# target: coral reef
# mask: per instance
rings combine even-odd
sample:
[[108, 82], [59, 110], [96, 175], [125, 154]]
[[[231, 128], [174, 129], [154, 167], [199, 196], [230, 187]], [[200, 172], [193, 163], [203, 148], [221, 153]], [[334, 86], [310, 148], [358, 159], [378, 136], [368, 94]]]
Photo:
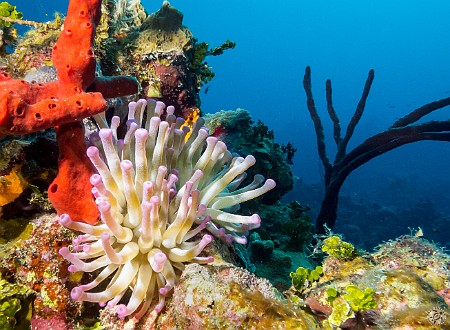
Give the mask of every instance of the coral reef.
[[66, 325], [70, 324], [79, 311], [79, 304], [69, 299], [69, 293], [68, 289], [77, 278], [67, 272], [67, 262], [56, 254], [58, 249], [68, 244], [74, 236], [71, 232], [61, 227], [57, 222], [54, 214], [40, 216], [34, 220], [31, 230], [26, 229], [20, 239], [11, 242], [3, 248], [3, 262], [1, 266], [1, 272], [8, 281], [17, 285], [22, 285], [33, 291], [33, 304], [31, 326], [44, 322], [48, 322], [54, 318], [63, 319]]
[[[205, 57], [221, 55], [224, 50], [234, 48], [235, 43], [227, 41], [222, 45], [210, 50], [206, 42], [198, 43], [188, 28], [183, 25], [183, 14], [165, 0], [157, 12], [148, 15], [138, 2], [128, 2], [128, 7], [120, 4], [128, 1], [120, 1], [116, 4], [110, 1], [104, 10], [108, 18], [103, 19], [101, 37], [96, 43], [102, 70], [107, 74], [115, 74], [119, 71], [123, 74], [128, 74], [136, 76], [142, 88], [139, 93], [142, 98], [152, 98], [174, 106], [176, 115], [187, 119], [199, 111], [200, 105], [199, 91], [203, 84], [209, 82], [215, 75], [205, 61]], [[123, 16], [128, 17], [122, 24], [119, 18]]]
[[[242, 247], [236, 244], [234, 246], [238, 259], [238, 263], [258, 276], [268, 279], [278, 290], [283, 291], [288, 289], [291, 285], [291, 281], [289, 277], [289, 271], [294, 272], [299, 267], [311, 268], [312, 264], [306, 254], [302, 249], [292, 250], [282, 248], [278, 243], [276, 239], [264, 239], [259, 236], [260, 228], [250, 235], [248, 247]], [[262, 225], [271, 219], [272, 218], [262, 218]], [[277, 232], [272, 236], [277, 237]]]
[[[288, 290], [291, 285], [291, 280], [289, 276], [289, 272], [294, 272], [299, 267], [304, 267], [309, 268], [313, 267], [311, 262], [308, 258], [307, 254], [303, 252], [295, 252], [285, 251], [278, 249], [274, 249], [272, 253], [269, 256], [262, 259], [257, 258], [252, 255], [250, 257], [253, 263], [255, 275], [269, 280], [278, 290], [283, 291]], [[251, 267], [246, 269], [252, 269]]]
[[315, 269], [311, 269], [302, 267], [300, 267], [294, 272], [290, 272], [290, 276], [292, 279], [292, 284], [295, 290], [300, 291], [302, 291], [304, 286], [308, 287], [312, 283], [319, 280], [319, 279], [323, 274], [323, 269], [321, 266], [317, 266]]
[[[289, 166], [296, 151], [292, 143], [282, 146], [275, 143], [273, 132], [261, 121], [254, 123], [246, 110], [224, 111], [208, 117], [209, 132], [201, 126], [199, 89], [215, 75], [205, 61], [207, 56], [216, 56], [236, 45], [228, 41], [212, 50], [207, 43], [199, 43], [182, 23], [182, 14], [165, 1], [157, 13], [148, 16], [139, 1], [71, 0], [63, 31], [60, 17], [31, 31], [15, 52], [2, 58], [1, 69], [11, 71], [0, 76], [0, 130], [3, 135], [27, 133], [58, 126], [57, 130], [34, 133], [19, 140], [6, 136], [1, 140], [0, 179], [0, 255], [2, 259], [0, 285], [0, 328], [22, 326], [34, 329], [143, 329], [234, 329], [238, 328], [323, 329], [424, 329], [449, 328], [450, 276], [448, 255], [420, 237], [404, 236], [384, 244], [373, 254], [365, 253], [336, 235], [328, 236], [318, 247], [327, 255], [320, 265], [308, 259], [306, 246], [311, 240], [309, 210], [295, 202], [285, 205], [278, 201], [292, 187], [293, 179]], [[364, 107], [372, 79], [370, 74], [364, 93], [346, 136], [342, 138], [331, 100], [331, 85], [327, 84], [327, 99], [334, 124], [339, 160], [352, 156], [344, 150]], [[142, 100], [131, 103], [127, 112], [123, 111], [122, 99], [104, 99], [138, 92], [136, 81], [131, 78], [102, 76], [123, 73], [136, 74], [142, 86], [141, 94], [175, 105], [167, 108], [160, 102]], [[400, 120], [384, 136], [396, 131], [403, 137], [417, 118], [446, 104], [444, 99]], [[308, 94], [308, 103], [321, 144], [321, 128], [312, 101], [312, 95]], [[231, 251], [239, 255], [246, 267], [255, 270], [256, 275], [235, 267]], [[49, 195], [59, 215], [49, 214], [47, 197], [43, 191], [51, 180]], [[91, 129], [87, 134], [79, 119], [92, 114]], [[59, 150], [59, 174], [55, 180], [55, 159]], [[47, 212], [29, 222], [30, 215], [43, 210]], [[285, 298], [275, 288], [285, 289], [292, 285]], [[436, 126], [423, 124], [415, 127], [434, 130]], [[114, 111], [98, 115], [110, 105], [114, 105]], [[329, 165], [324, 151], [321, 156], [325, 166]], [[307, 74], [305, 79], [307, 94], [310, 89]], [[246, 245], [248, 231], [255, 229]], [[327, 178], [334, 179], [328, 166]], [[93, 146], [87, 147], [86, 134]], [[273, 284], [256, 276], [268, 277]]]
[[26, 183], [20, 173], [20, 166], [16, 165], [11, 169], [10, 173], [6, 175], [2, 175], [0, 178], [0, 208], [7, 204], [13, 201], [22, 194], [23, 191], [26, 186]]
[[22, 13], [17, 11], [15, 6], [12, 5], [7, 2], [1, 2], [0, 5], [0, 56], [3, 57], [6, 55], [6, 50], [7, 46], [11, 46], [12, 43], [17, 39], [18, 35], [17, 30], [13, 27], [13, 23], [10, 20], [21, 19], [23, 15]]
[[[106, 110], [106, 103], [104, 97], [113, 97], [132, 94], [137, 91], [137, 83], [134, 78], [122, 76], [110, 77], [95, 77], [96, 64], [92, 47], [95, 34], [95, 27], [99, 24], [101, 0], [71, 0], [64, 27], [52, 49], [52, 61], [57, 70], [58, 80], [44, 83], [33, 84], [21, 79], [12, 79], [10, 75], [2, 71], [0, 77], [0, 97], [2, 101], [0, 108], [0, 134], [19, 135], [57, 126], [57, 140], [60, 136], [59, 147], [65, 153], [60, 152], [58, 176], [50, 188], [49, 196], [58, 212], [74, 212], [74, 219], [80, 219], [77, 212], [88, 213], [82, 218], [90, 223], [97, 220], [98, 214], [85, 181], [92, 172], [88, 162], [79, 157], [81, 150], [85, 150], [83, 129], [74, 124], [67, 124]], [[77, 197], [70, 203], [66, 203], [67, 190]], [[71, 135], [78, 137], [67, 140], [62, 137]], [[72, 179], [79, 177], [76, 185]]]
[[312, 238], [310, 230], [312, 226], [311, 222], [305, 211], [296, 201], [286, 205], [278, 202], [271, 205], [266, 205], [260, 204], [258, 211], [262, 220], [260, 228], [250, 235], [249, 244], [247, 248], [242, 248], [235, 245], [235, 249], [238, 254], [238, 260], [242, 266], [258, 275], [267, 279], [280, 290], [287, 290], [291, 284], [289, 276], [289, 271], [294, 271], [299, 267], [312, 267], [304, 253], [308, 251], [306, 247], [310, 242]]
[[[74, 212], [74, 218], [80, 219], [77, 212], [87, 213], [82, 219], [91, 223], [97, 220], [98, 213], [92, 200], [90, 191], [86, 189], [86, 181], [92, 172], [88, 162], [80, 157], [80, 150], [85, 150], [83, 128], [74, 123], [86, 117], [105, 111], [107, 106], [104, 97], [113, 97], [132, 94], [137, 91], [137, 83], [134, 78], [121, 76], [113, 77], [95, 77], [96, 64], [92, 47], [96, 26], [99, 22], [101, 13], [100, 8], [101, 0], [71, 0], [69, 6], [64, 28], [52, 50], [52, 60], [58, 74], [58, 81], [33, 84], [24, 80], [14, 79], [5, 72], [0, 72], [0, 135], [8, 134], [19, 135], [57, 126], [57, 137], [61, 151], [59, 157], [59, 173], [49, 191], [49, 196], [58, 212]], [[67, 199], [67, 190], [78, 197]], [[63, 137], [71, 137], [70, 142]], [[78, 180], [70, 180], [77, 176]]]
[[63, 22], [61, 15], [55, 13], [55, 20], [37, 25], [34, 29], [31, 29], [23, 36], [19, 39], [13, 53], [7, 54], [4, 58], [4, 70], [9, 72], [14, 78], [18, 78], [23, 77], [30, 73], [34, 72], [44, 66], [52, 66], [52, 49], [59, 36]]
[[407, 269], [423, 279], [446, 300], [448, 305], [450, 301], [448, 291], [450, 284], [448, 265], [450, 264], [450, 256], [443, 251], [439, 249], [433, 244], [419, 237], [411, 236], [401, 236], [395, 240], [382, 244], [373, 257], [377, 264], [381, 265], [387, 269]]
[[176, 288], [172, 302], [168, 305], [168, 313], [158, 321], [159, 328], [172, 329], [253, 329], [257, 328], [264, 329], [318, 329], [317, 324], [312, 316], [300, 310], [291, 309], [286, 302], [266, 280], [259, 279], [248, 272], [237, 268], [228, 268], [201, 267], [194, 265], [189, 265], [182, 276], [180, 285]]
[[[107, 108], [101, 93], [85, 93], [86, 88], [94, 82], [95, 61], [93, 52], [91, 48], [95, 27], [98, 22], [100, 11], [91, 14], [88, 9], [98, 7], [97, 2], [72, 1], [65, 23], [65, 30], [59, 37], [57, 42], [53, 47], [52, 57], [54, 65], [57, 69], [59, 81], [36, 85], [30, 84], [23, 80], [14, 80], [4, 71], [1, 75], [2, 106], [0, 114], [0, 125], [2, 134], [24, 134], [78, 120], [103, 111]], [[85, 49], [85, 54], [80, 56], [80, 49]], [[78, 15], [81, 11], [84, 15]]]
[[356, 252], [354, 246], [351, 244], [342, 240], [339, 236], [335, 235], [326, 238], [322, 243], [321, 250], [330, 256], [341, 260], [352, 259], [355, 257]]
[[259, 235], [259, 234], [255, 232], [251, 234], [251, 235], [249, 243], [249, 247], [251, 255], [255, 260], [266, 260], [270, 257], [274, 250], [274, 242], [271, 240], [262, 240]]
[[[359, 252], [360, 256], [343, 259], [327, 256], [323, 263], [322, 270], [301, 286], [290, 290], [290, 304], [268, 282], [225, 262], [210, 249], [206, 253], [214, 255], [215, 262], [207, 266], [188, 264], [174, 289], [173, 296], [166, 299], [166, 308], [158, 315], [151, 313], [139, 320], [135, 317], [119, 319], [114, 309], [102, 309], [98, 326], [108, 329], [148, 328], [165, 329], [190, 329], [199, 328], [226, 329], [240, 323], [244, 327], [269, 327], [274, 324], [280, 328], [321, 329], [331, 329], [339, 327], [343, 329], [361, 329], [369, 327], [373, 329], [444, 329], [449, 326], [448, 316], [450, 309], [445, 302], [449, 295], [449, 256], [422, 238], [411, 236], [404, 236], [380, 246], [376, 252], [370, 255]], [[67, 263], [56, 255], [56, 249], [69, 243], [75, 236], [56, 223], [55, 215], [38, 218], [33, 222], [35, 228], [4, 250], [1, 272], [11, 285], [25, 285], [28, 290], [33, 290], [30, 296], [34, 301], [33, 316], [30, 321], [36, 330], [47, 327], [71, 329], [78, 321], [85, 326], [95, 325], [99, 305], [88, 305], [82, 310], [79, 304], [70, 300], [68, 289], [80, 280], [80, 273], [70, 273], [66, 271]], [[302, 266], [313, 270], [312, 266]]]
[[[260, 175], [247, 184], [243, 173], [256, 162], [253, 156], [233, 157], [224, 144], [200, 128], [198, 90], [214, 76], [204, 61], [206, 56], [215, 56], [236, 45], [228, 41], [223, 45], [209, 50], [206, 43], [198, 44], [181, 24], [181, 15], [165, 1], [161, 10], [144, 21], [145, 11], [136, 3], [121, 1], [114, 4], [115, 8], [100, 18], [100, 1], [71, 0], [63, 31], [59, 34], [61, 21], [59, 17], [50, 25], [41, 26], [29, 34], [21, 49], [8, 57], [6, 66], [12, 68], [14, 77], [26, 76], [26, 80], [14, 79], [5, 73], [0, 86], [5, 96], [0, 130], [6, 135], [27, 133], [55, 126], [59, 153], [59, 172], [49, 189], [49, 197], [59, 214], [66, 210], [71, 214], [60, 216], [59, 223], [85, 233], [74, 240], [69, 231], [57, 226], [53, 216], [44, 216], [34, 220], [34, 230], [24, 224], [24, 234], [13, 238], [3, 247], [5, 259], [2, 271], [12, 283], [23, 284], [35, 292], [31, 323], [32, 329], [51, 328], [73, 328], [82, 305], [69, 299], [68, 289], [75, 287], [72, 291], [73, 298], [117, 305], [116, 312], [122, 318], [133, 314], [135, 320], [144, 314], [155, 296], [160, 298], [153, 310], [160, 313], [167, 295], [177, 283], [185, 262], [211, 262], [213, 258], [197, 256], [213, 238], [210, 234], [197, 241], [191, 241], [204, 228], [229, 244], [233, 240], [245, 244], [247, 231], [259, 226], [260, 218], [256, 215], [235, 215], [239, 203], [259, 196], [274, 187], [274, 180], [265, 181]], [[100, 148], [91, 147], [86, 158], [83, 127], [78, 120], [92, 114], [102, 128], [104, 118], [95, 115], [107, 107], [104, 98], [136, 92], [136, 83], [129, 78], [104, 78], [96, 67], [92, 46], [95, 39], [101, 57], [117, 44], [108, 44], [112, 36], [128, 42], [137, 36], [137, 24], [142, 30], [141, 35], [158, 45], [136, 60], [154, 61], [156, 82], [160, 84], [160, 98], [173, 99], [175, 107], [169, 107], [164, 113], [160, 104], [150, 103], [144, 115], [145, 101], [139, 101], [130, 113], [127, 131], [122, 141], [116, 116], [112, 118], [112, 130], [104, 128], [90, 140]], [[165, 49], [159, 42], [167, 39], [171, 32], [184, 30], [191, 44], [188, 48]], [[68, 269], [89, 272], [106, 261], [111, 262], [92, 282], [92, 275], [87, 273], [81, 285], [75, 286], [80, 279], [80, 272], [66, 272], [67, 262], [54, 254], [61, 246], [60, 253], [74, 264]], [[100, 175], [91, 176], [99, 212], [104, 223], [95, 226], [72, 221], [81, 220], [94, 224], [98, 218], [97, 208], [93, 206], [90, 188], [86, 183], [92, 171], [89, 161], [93, 162]], [[5, 175], [12, 174], [17, 180], [20, 161], [5, 159]], [[302, 323], [292, 317], [296, 315], [280, 304], [273, 317], [279, 320], [285, 312], [291, 324]], [[29, 199], [44, 206], [46, 196], [27, 179], [33, 195]], [[262, 297], [257, 293], [236, 293], [240, 306], [248, 299], [257, 301]], [[4, 202], [8, 206], [17, 195], [22, 196], [26, 184], [13, 184], [19, 190]], [[121, 25], [129, 14], [133, 9], [140, 13], [132, 24]], [[186, 127], [191, 127], [190, 137], [185, 139], [188, 129], [182, 127], [183, 121], [173, 115], [175, 110], [186, 119]], [[116, 276], [108, 280], [109, 286], [100, 283], [94, 292], [90, 291], [107, 275], [116, 271]], [[117, 25], [108, 25], [107, 15], [119, 15]], [[82, 324], [88, 324], [85, 319], [96, 312], [98, 308], [84, 311]], [[173, 67], [173, 81], [162, 80]], [[258, 320], [266, 309], [262, 302], [258, 308]], [[112, 7], [112, 1], [104, 1], [103, 8]], [[178, 28], [165, 25], [175, 19]], [[33, 35], [39, 39], [40, 46], [31, 41]], [[148, 136], [148, 140], [146, 152], [142, 149]], [[127, 305], [118, 303], [122, 296]], [[17, 139], [12, 145], [25, 143]], [[145, 162], [149, 173], [142, 170]], [[106, 157], [107, 166], [99, 157]], [[134, 313], [143, 301], [140, 312]], [[71, 253], [67, 247], [72, 239]], [[99, 35], [93, 33], [98, 26]], [[154, 35], [145, 34], [150, 29]], [[113, 181], [120, 189], [114, 189]], [[250, 281], [250, 276], [241, 277]]]
[[223, 54], [224, 51], [228, 49], [234, 49], [237, 43], [227, 40], [223, 44], [212, 49], [209, 49], [209, 44], [205, 42], [197, 43], [197, 41], [194, 45], [193, 50], [192, 60], [190, 64], [190, 70], [194, 75], [195, 77], [196, 87], [198, 91], [205, 84], [209, 82], [214, 78], [215, 74], [207, 64], [204, 59], [208, 56], [217, 56]]
[[296, 296], [291, 300], [297, 304], [307, 306], [321, 321], [322, 329], [364, 329], [368, 327], [372, 329], [426, 329], [447, 328], [450, 324], [448, 317], [450, 308], [446, 302], [449, 283], [448, 256], [432, 244], [421, 238], [412, 236], [403, 236], [394, 241], [382, 244], [376, 252], [370, 255], [359, 252], [360, 256], [344, 257], [339, 252], [337, 256], [328, 255], [322, 265], [324, 274], [307, 286], [294, 287], [290, 290]]
[[260, 228], [257, 231], [261, 238], [265, 240], [270, 239], [274, 244], [275, 248], [279, 250], [297, 252], [304, 251], [305, 245], [309, 244], [312, 238], [311, 230], [312, 226], [312, 222], [307, 213], [310, 209], [302, 206], [297, 201], [293, 201], [288, 204], [277, 202], [271, 205], [265, 205], [261, 204], [257, 209], [263, 221]]
[[[290, 168], [289, 159], [294, 151], [293, 146], [281, 146], [274, 141], [274, 134], [265, 124], [259, 121], [255, 124], [248, 111], [241, 109], [233, 111], [223, 111], [205, 116], [206, 124], [212, 135], [217, 137], [226, 143], [231, 151], [241, 155], [254, 154], [257, 162], [252, 170], [248, 171], [249, 174], [260, 173], [275, 180], [277, 184], [276, 188], [259, 199], [242, 205], [241, 210], [244, 214], [250, 214], [257, 211], [263, 220], [261, 226], [257, 230], [259, 237], [252, 236], [248, 249], [238, 248], [240, 261], [247, 269], [255, 271], [258, 276], [262, 276], [268, 279], [279, 289], [287, 289], [291, 283], [287, 271], [293, 271], [301, 265], [305, 265], [305, 259], [302, 254], [304, 247], [311, 239], [311, 221], [306, 213], [308, 209], [295, 202], [284, 204], [278, 200], [293, 187], [293, 176]], [[259, 250], [265, 246], [274, 246], [271, 250]]]
[[12, 25], [10, 21], [1, 18], [6, 18], [19, 19], [23, 17], [22, 13], [17, 11], [15, 6], [12, 5], [7, 2], [1, 2], [0, 4], [0, 28], [9, 27]]
[[[161, 87], [161, 98], [176, 106], [177, 113], [193, 122], [199, 114], [199, 105], [198, 92], [201, 86], [197, 84], [198, 71], [205, 56], [221, 54], [224, 49], [232, 48], [234, 44], [230, 42], [209, 51], [203, 56], [194, 56], [193, 47], [180, 46], [172, 49], [169, 44], [173, 34], [184, 35], [188, 38], [190, 43], [195, 44], [190, 31], [181, 25], [182, 15], [166, 1], [159, 12], [148, 17], [140, 2], [108, 1], [103, 2], [104, 15], [100, 17], [100, 1], [89, 1], [85, 3], [93, 10], [82, 11], [77, 3], [70, 8], [64, 24], [64, 33], [58, 34], [62, 23], [58, 15], [54, 21], [28, 33], [14, 53], [7, 57], [7, 66], [17, 77], [27, 74], [28, 80], [35, 81], [34, 76], [41, 76], [51, 69], [43, 69], [41, 65], [54, 65], [58, 70], [58, 80], [41, 79], [39, 84], [30, 84], [20, 81], [30, 90], [20, 97], [34, 93], [35, 86], [39, 86], [39, 94], [43, 99], [26, 99], [20, 111], [20, 116], [8, 116], [3, 118], [4, 133], [9, 132], [9, 126], [19, 128], [16, 134], [26, 131], [35, 130], [53, 126], [62, 122], [73, 121], [107, 109], [102, 98], [98, 98], [99, 104], [94, 105], [93, 100], [79, 100], [80, 96], [86, 98], [99, 95], [91, 92], [101, 92], [105, 98], [131, 94], [138, 92], [136, 82], [128, 77], [118, 76], [116, 68], [121, 67], [123, 72], [129, 72], [139, 78], [144, 90], [150, 84], [141, 75], [146, 75], [156, 70], [153, 82]], [[60, 141], [59, 146], [64, 157], [60, 157], [60, 174], [50, 188], [49, 196], [60, 214], [64, 212], [72, 213], [72, 218], [93, 223], [98, 215], [92, 202], [88, 202], [90, 193], [82, 188], [87, 186], [85, 181], [92, 172], [88, 161], [82, 156], [69, 159], [67, 155], [83, 155], [82, 149], [86, 148], [81, 141], [68, 145], [65, 136], [75, 135], [81, 137], [80, 129], [74, 125], [61, 128], [57, 135]], [[98, 69], [94, 78], [95, 63], [91, 47], [95, 39], [98, 58], [103, 69], [115, 77], [104, 77]], [[57, 103], [63, 101], [71, 97], [83, 103], [83, 107], [68, 107], [66, 103], [61, 105], [62, 111], [57, 111], [60, 107]], [[70, 61], [81, 61], [68, 64], [58, 59], [57, 47], [69, 50], [64, 56]], [[91, 55], [84, 59], [77, 59], [72, 50], [78, 51], [79, 46]], [[79, 184], [70, 188], [64, 178], [69, 177], [80, 177]], [[149, 52], [139, 55], [139, 47], [146, 45], [152, 47], [152, 40], [154, 47]], [[65, 197], [70, 190], [80, 197], [71, 201]], [[45, 98], [57, 96], [59, 101], [47, 104]], [[87, 29], [76, 28], [87, 20]], [[70, 65], [70, 74], [65, 78], [66, 65]], [[80, 10], [88, 15], [76, 16], [76, 10]], [[114, 55], [121, 48], [126, 56]], [[72, 97], [72, 87], [81, 92]], [[75, 200], [86, 200], [84, 204], [75, 204]], [[91, 213], [81, 220], [80, 213]], [[77, 36], [81, 36], [83, 43], [76, 42]], [[51, 117], [46, 110], [47, 106], [51, 107]], [[12, 81], [3, 87], [9, 89]], [[90, 110], [82, 115], [82, 109]], [[93, 32], [97, 26], [98, 36]], [[95, 16], [90, 17], [91, 11]], [[150, 42], [143, 40], [147, 37]]]
[[374, 297], [374, 291], [370, 288], [365, 288], [364, 291], [360, 290], [356, 285], [348, 285], [345, 289], [347, 294], [342, 295], [333, 287], [328, 288], [326, 292], [327, 300], [332, 307], [332, 311], [327, 320], [323, 321], [323, 325], [325, 329], [339, 327], [348, 320], [354, 319], [357, 327], [362, 323], [362, 312], [377, 308], [377, 303]]

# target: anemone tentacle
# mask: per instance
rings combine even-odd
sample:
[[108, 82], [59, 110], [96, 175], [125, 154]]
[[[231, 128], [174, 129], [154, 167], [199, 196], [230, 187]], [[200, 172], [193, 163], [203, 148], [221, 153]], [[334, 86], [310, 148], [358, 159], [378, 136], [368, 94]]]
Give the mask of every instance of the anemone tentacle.
[[[136, 317], [142, 317], [150, 307], [154, 298], [159, 297], [154, 309], [157, 313], [163, 309], [166, 297], [178, 282], [185, 263], [211, 263], [214, 259], [210, 256], [200, 256], [205, 247], [213, 240], [213, 235], [227, 242], [245, 243], [247, 231], [260, 225], [259, 215], [246, 216], [229, 213], [236, 205], [265, 193], [275, 186], [275, 181], [258, 176], [248, 186], [237, 189], [245, 177], [245, 171], [255, 163], [254, 156], [232, 157], [225, 144], [213, 137], [209, 137], [202, 118], [198, 119], [187, 139], [188, 129], [183, 126], [184, 120], [173, 115], [174, 107], [166, 107], [162, 102], [140, 100], [129, 104], [127, 131], [123, 140], [118, 140], [117, 131], [121, 119], [113, 116], [110, 129], [103, 124], [97, 136], [90, 138], [96, 145], [88, 148], [87, 153], [98, 173], [92, 176], [93, 193], [100, 213], [101, 222], [94, 226], [72, 221], [68, 215], [61, 215], [59, 221], [62, 226], [83, 233], [73, 241], [72, 252], [64, 246], [59, 253], [71, 263], [70, 271], [91, 272], [102, 269], [92, 282], [75, 287], [72, 291], [71, 297], [76, 300], [95, 302], [116, 310], [118, 317], [123, 318], [132, 314]], [[132, 291], [127, 303], [121, 301], [130, 287]], [[110, 282], [102, 292], [97, 289], [104, 280]], [[206, 228], [212, 235], [201, 234]]]

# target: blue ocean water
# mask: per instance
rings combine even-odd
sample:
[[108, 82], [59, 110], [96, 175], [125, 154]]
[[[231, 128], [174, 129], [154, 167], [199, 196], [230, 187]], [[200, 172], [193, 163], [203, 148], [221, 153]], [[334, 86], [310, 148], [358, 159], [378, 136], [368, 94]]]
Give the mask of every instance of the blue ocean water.
[[[228, 39], [237, 42], [237, 47], [218, 57], [207, 59], [216, 74], [207, 93], [201, 93], [203, 112], [212, 112], [240, 107], [249, 110], [254, 118], [263, 120], [275, 133], [276, 140], [283, 144], [292, 141], [298, 150], [294, 159], [293, 172], [299, 179], [295, 189], [288, 197], [308, 202], [306, 185], [321, 181], [321, 171], [316, 146], [314, 129], [306, 107], [306, 100], [302, 85], [304, 70], [307, 65], [311, 66], [315, 99], [327, 133], [329, 157], [333, 157], [332, 126], [325, 109], [325, 80], [331, 78], [333, 85], [334, 105], [345, 128], [357, 104], [369, 69], [375, 69], [375, 79], [362, 120], [358, 126], [350, 146], [355, 146], [371, 135], [386, 129], [397, 119], [425, 103], [450, 96], [450, 46], [448, 17], [450, 2], [442, 0], [430, 1], [354, 1], [307, 1], [303, 0], [267, 1], [213, 1], [197, 0], [185, 1], [175, 0], [170, 3], [185, 14], [184, 22], [199, 40], [209, 42], [211, 46], [219, 45]], [[343, 193], [362, 203], [377, 202], [389, 207], [409, 207], [419, 202], [430, 201], [442, 216], [450, 214], [450, 142], [419, 142], [392, 151], [371, 161], [351, 174], [343, 188]], [[65, 12], [68, 1], [21, 1], [12, 1], [27, 19], [46, 20], [51, 18], [54, 10]], [[450, 118], [450, 109], [446, 108], [426, 118], [443, 120]], [[143, 4], [149, 12], [157, 11], [162, 1], [144, 0]]]

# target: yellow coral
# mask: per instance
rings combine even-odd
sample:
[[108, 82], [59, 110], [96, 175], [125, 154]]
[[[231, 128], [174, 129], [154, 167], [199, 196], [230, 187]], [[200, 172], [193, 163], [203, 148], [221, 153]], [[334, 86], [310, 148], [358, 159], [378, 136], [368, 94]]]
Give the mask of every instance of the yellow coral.
[[3, 206], [13, 201], [18, 197], [19, 197], [26, 187], [28, 183], [23, 178], [20, 173], [21, 165], [16, 165], [9, 174], [4, 176], [0, 176], [0, 206]]

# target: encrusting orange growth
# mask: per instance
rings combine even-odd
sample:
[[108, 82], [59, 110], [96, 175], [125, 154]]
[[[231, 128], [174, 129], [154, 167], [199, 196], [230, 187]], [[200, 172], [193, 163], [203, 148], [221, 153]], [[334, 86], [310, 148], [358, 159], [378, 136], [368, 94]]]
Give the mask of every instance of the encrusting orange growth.
[[0, 176], [0, 207], [10, 203], [20, 196], [23, 191], [27, 186], [27, 182], [23, 178], [20, 173], [21, 165], [15, 165], [9, 174], [4, 176]]

